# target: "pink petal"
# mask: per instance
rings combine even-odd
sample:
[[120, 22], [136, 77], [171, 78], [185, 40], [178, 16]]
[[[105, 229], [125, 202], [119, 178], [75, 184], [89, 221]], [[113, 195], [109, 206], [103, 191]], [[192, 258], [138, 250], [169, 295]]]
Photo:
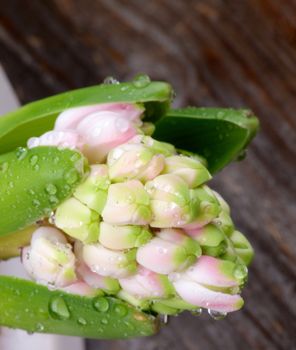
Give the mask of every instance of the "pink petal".
[[[231, 272], [232, 272], [235, 265], [231, 262], [222, 260], [209, 256], [201, 256], [193, 265], [184, 272], [189, 279], [195, 282], [207, 285], [219, 287], [229, 287], [238, 286], [238, 282], [235, 278], [231, 276]], [[227, 270], [228, 274], [223, 273], [223, 265]]]
[[208, 289], [192, 281], [189, 281], [182, 278], [172, 283], [180, 297], [190, 304], [220, 312], [230, 312], [235, 311], [239, 309], [243, 306], [243, 299], [238, 295], [232, 295], [214, 291]]
[[81, 107], [73, 108], [67, 110], [61, 113], [58, 117], [56, 121], [54, 129], [57, 130], [62, 130], [75, 129], [81, 120], [85, 118], [87, 115], [92, 114], [99, 111], [110, 111], [114, 112], [119, 113], [125, 118], [131, 121], [135, 121], [138, 117], [139, 118], [143, 111], [143, 109], [133, 104], [123, 103], [107, 103], [103, 104], [99, 104]]
[[91, 297], [95, 296], [98, 292], [97, 290], [89, 286], [89, 285], [82, 281], [77, 281], [77, 282], [61, 289], [62, 290], [68, 293], [73, 294], [77, 294], [83, 296], [87, 296]]

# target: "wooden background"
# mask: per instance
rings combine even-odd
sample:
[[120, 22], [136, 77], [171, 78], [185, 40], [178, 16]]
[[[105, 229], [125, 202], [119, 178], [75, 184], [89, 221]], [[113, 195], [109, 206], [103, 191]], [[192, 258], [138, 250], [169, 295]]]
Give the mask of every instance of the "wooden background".
[[204, 315], [198, 319], [187, 313], [173, 319], [157, 336], [126, 341], [87, 341], [87, 349], [123, 350], [158, 349], [180, 350], [247, 349], [296, 349], [296, 303], [295, 292], [296, 264], [295, 205], [296, 183], [295, 175], [296, 123], [296, 0], [289, 0], [182, 0], [55, 0], [0, 0], [0, 46], [1, 60], [20, 98], [23, 103], [65, 90], [101, 82], [105, 76], [112, 75], [120, 80], [130, 79], [137, 72], [147, 72], [152, 78], [168, 80], [173, 84], [177, 93], [176, 106], [190, 104], [210, 106], [246, 106], [253, 109], [261, 121], [261, 131], [249, 150], [247, 160], [230, 166], [217, 176], [213, 184], [232, 205], [234, 218], [238, 227], [248, 235], [256, 250], [256, 258], [250, 270], [250, 281], [244, 292], [246, 305], [243, 311], [232, 314], [223, 321], [215, 321]]

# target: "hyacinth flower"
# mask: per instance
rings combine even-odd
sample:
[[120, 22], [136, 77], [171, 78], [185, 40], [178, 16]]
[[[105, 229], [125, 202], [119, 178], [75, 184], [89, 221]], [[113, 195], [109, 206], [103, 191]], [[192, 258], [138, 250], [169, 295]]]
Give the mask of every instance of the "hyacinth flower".
[[[247, 238], [235, 228], [228, 205], [220, 195], [206, 186], [211, 177], [241, 153], [256, 133], [258, 122], [250, 111], [218, 108], [198, 108], [170, 109], [172, 90], [168, 83], [150, 81], [142, 78], [133, 82], [110, 85], [105, 84], [69, 92], [32, 103], [0, 119], [0, 209], [0, 259], [7, 259], [21, 254], [24, 268], [32, 281], [0, 275], [0, 325], [34, 331], [65, 334], [94, 338], [123, 338], [152, 335], [158, 330], [158, 315], [174, 315], [186, 310], [197, 313], [206, 308], [211, 315], [223, 315], [237, 310], [244, 304], [240, 293], [247, 280], [247, 266], [252, 260], [253, 250]], [[27, 305], [29, 312], [24, 312], [23, 303]]]

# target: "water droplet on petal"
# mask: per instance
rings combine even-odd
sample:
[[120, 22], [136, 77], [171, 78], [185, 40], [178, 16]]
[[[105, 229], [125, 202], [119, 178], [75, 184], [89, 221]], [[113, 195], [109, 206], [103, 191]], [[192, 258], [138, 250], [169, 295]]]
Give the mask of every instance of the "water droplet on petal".
[[151, 81], [149, 76], [145, 74], [140, 74], [136, 76], [133, 81], [133, 85], [137, 88], [143, 88], [149, 85]]
[[64, 319], [69, 319], [70, 317], [70, 312], [68, 307], [65, 301], [62, 297], [55, 297], [50, 301], [49, 306], [49, 311], [50, 313], [54, 318], [63, 320]]
[[213, 319], [218, 320], [224, 319], [227, 315], [227, 313], [225, 312], [221, 312], [209, 309], [208, 308], [208, 313]]
[[244, 279], [247, 275], [248, 274], [248, 270], [246, 266], [242, 264], [239, 264], [235, 267], [234, 272], [234, 277], [238, 279]]
[[93, 305], [96, 310], [100, 312], [107, 312], [109, 308], [109, 303], [107, 299], [103, 297], [100, 297], [95, 299]]

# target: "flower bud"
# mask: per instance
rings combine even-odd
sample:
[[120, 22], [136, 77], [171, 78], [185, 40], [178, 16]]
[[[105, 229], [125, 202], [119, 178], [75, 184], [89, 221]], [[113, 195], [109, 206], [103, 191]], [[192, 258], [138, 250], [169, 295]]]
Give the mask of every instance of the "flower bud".
[[230, 216], [226, 211], [222, 210], [218, 216], [212, 221], [220, 230], [222, 230], [225, 235], [230, 236], [231, 234], [234, 230], [234, 224]]
[[153, 227], [163, 228], [168, 227], [178, 227], [192, 222], [192, 221], [197, 215], [199, 208], [199, 203], [197, 197], [192, 198], [191, 191], [185, 181], [179, 177], [173, 174], [158, 175], [155, 179], [146, 183], [145, 188], [149, 194], [151, 199], [151, 207], [153, 214], [153, 218], [150, 224]]
[[33, 137], [28, 140], [27, 144], [28, 148], [32, 148], [42, 146], [55, 146], [60, 148], [64, 148], [75, 149], [82, 151], [84, 146], [84, 142], [76, 131], [71, 130], [65, 131], [57, 131], [53, 130], [45, 133], [39, 137]]
[[240, 290], [240, 286], [243, 284], [247, 274], [246, 268], [228, 261], [218, 259], [208, 256], [201, 256], [194, 264], [182, 273], [176, 274], [170, 274], [169, 278], [172, 282], [178, 294], [186, 301], [194, 305], [207, 308], [215, 311], [226, 312], [234, 311], [242, 307], [243, 301], [241, 297], [237, 294]]
[[252, 260], [254, 255], [254, 251], [250, 243], [244, 235], [240, 232], [236, 230], [231, 233], [230, 237], [229, 237], [237, 254], [247, 266], [248, 265], [250, 264]]
[[186, 279], [180, 279], [173, 283], [173, 284], [177, 292], [183, 300], [191, 304], [211, 310], [219, 312], [226, 313], [238, 310], [243, 306], [244, 302], [240, 295], [233, 295], [211, 290], [199, 284]]
[[191, 223], [181, 226], [185, 229], [189, 229], [189, 230], [201, 227], [207, 224], [217, 217], [221, 211], [219, 203], [213, 192], [212, 192], [208, 186], [204, 185], [200, 187], [193, 190], [192, 189], [193, 197], [194, 198], [199, 201], [199, 209], [197, 214], [191, 222]]
[[90, 245], [84, 245], [82, 251], [83, 260], [90, 269], [94, 272], [100, 275], [105, 276], [109, 276], [115, 278], [123, 278], [128, 276], [136, 272], [137, 266], [135, 258], [136, 252], [135, 250], [123, 251], [114, 251], [106, 248], [99, 244], [92, 244]]
[[163, 274], [168, 274], [174, 271], [182, 271], [196, 261], [197, 257], [201, 255], [201, 250], [199, 244], [191, 238], [183, 234], [181, 230], [175, 229], [164, 229], [157, 233], [157, 237], [154, 238], [146, 244], [138, 249], [137, 254], [137, 260], [139, 264], [152, 271]]
[[121, 250], [139, 247], [146, 243], [151, 239], [152, 235], [150, 231], [146, 228], [141, 226], [128, 225], [120, 226], [109, 224], [105, 222], [101, 222], [100, 229], [99, 242], [107, 248], [115, 250]]
[[86, 180], [81, 184], [77, 187], [74, 193], [74, 197], [84, 204], [89, 208], [94, 210], [100, 214], [102, 211], [106, 202], [108, 189], [110, 182], [108, 175], [108, 169], [106, 165], [92, 165], [90, 168], [90, 173]]
[[230, 214], [230, 206], [228, 204], [221, 195], [217, 192], [213, 190], [212, 191], [217, 199], [221, 207], [222, 211], [226, 212], [229, 216]]
[[40, 283], [43, 284], [54, 287], [63, 287], [71, 284], [76, 281], [75, 266], [75, 257], [72, 250], [65, 237], [59, 230], [51, 227], [39, 227], [33, 234], [30, 247], [25, 247], [22, 252], [22, 261], [25, 268], [29, 275]]
[[102, 216], [104, 221], [111, 224], [122, 225], [132, 224], [133, 225], [146, 225], [152, 220], [152, 213], [150, 207], [150, 199], [141, 182], [137, 180], [132, 180], [123, 183], [111, 184], [108, 191], [107, 202], [102, 212]]
[[89, 115], [98, 112], [112, 112], [116, 113], [125, 119], [136, 122], [144, 111], [143, 107], [139, 105], [128, 103], [122, 103], [108, 103], [91, 105], [79, 107], [68, 109], [61, 113], [56, 120], [54, 129], [63, 131], [64, 130], [75, 129], [82, 120]]
[[190, 188], [194, 188], [202, 184], [211, 179], [211, 175], [204, 165], [199, 161], [193, 158], [185, 156], [179, 155], [174, 155], [165, 159], [165, 166], [163, 172], [164, 174], [168, 174], [168, 173], [177, 175], [183, 179], [187, 183]]
[[215, 225], [211, 224], [208, 224], [202, 227], [189, 230], [185, 230], [186, 233], [199, 243], [202, 249], [204, 255], [209, 255], [216, 256], [220, 255], [225, 252], [226, 245], [224, 233]]
[[175, 148], [172, 144], [158, 141], [149, 136], [141, 135], [135, 135], [128, 143], [141, 144], [147, 147], [152, 150], [155, 154], [161, 154], [167, 157], [171, 156], [177, 153]]
[[169, 295], [174, 293], [174, 289], [166, 276], [158, 274], [140, 266], [136, 274], [129, 277], [120, 279], [119, 282], [123, 290], [132, 295], [136, 297], [141, 299], [150, 298], [161, 298], [168, 297]]
[[116, 294], [120, 290], [120, 286], [117, 280], [113, 278], [106, 276], [101, 275], [92, 271], [85, 263], [83, 259], [83, 245], [80, 241], [76, 241], [74, 247], [74, 251], [77, 259], [76, 270], [79, 277], [91, 287], [96, 289], [100, 289], [109, 294]]
[[97, 241], [99, 233], [99, 215], [94, 211], [90, 209], [75, 198], [70, 198], [61, 204], [57, 209], [55, 213], [55, 225], [66, 233], [70, 236], [84, 242], [88, 243]]
[[164, 164], [164, 156], [161, 154], [157, 154], [151, 149], [144, 145], [140, 144], [127, 143], [113, 149], [108, 155], [107, 162], [109, 169], [109, 175], [111, 180], [115, 182], [119, 182], [131, 179], [138, 179], [143, 182], [154, 179], [163, 170]]

